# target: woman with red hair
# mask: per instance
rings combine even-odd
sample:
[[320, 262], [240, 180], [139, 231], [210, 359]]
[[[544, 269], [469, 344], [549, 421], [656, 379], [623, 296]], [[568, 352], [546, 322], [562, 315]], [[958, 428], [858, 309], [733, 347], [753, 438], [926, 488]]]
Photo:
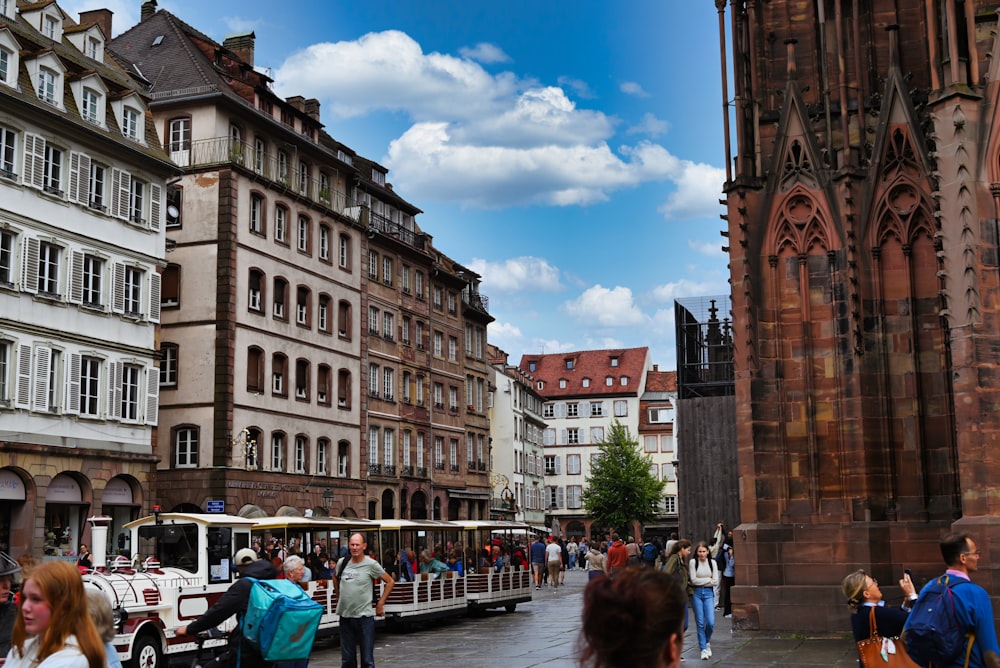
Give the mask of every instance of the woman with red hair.
[[655, 569], [631, 567], [622, 570], [613, 577], [599, 577], [590, 581], [584, 591], [579, 666], [591, 668], [632, 668], [639, 666], [650, 668], [675, 668], [680, 665], [683, 642], [686, 593], [673, 577]]
[[20, 612], [13, 628], [11, 648], [3, 668], [104, 668], [106, 657], [103, 642], [89, 613], [87, 599], [80, 574], [75, 565], [60, 561], [50, 561], [34, 568], [23, 583]]

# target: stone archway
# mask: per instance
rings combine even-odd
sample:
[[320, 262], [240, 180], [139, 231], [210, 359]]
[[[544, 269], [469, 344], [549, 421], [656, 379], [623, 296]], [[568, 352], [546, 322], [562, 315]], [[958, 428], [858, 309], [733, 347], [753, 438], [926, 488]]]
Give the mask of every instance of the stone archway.
[[381, 519], [395, 519], [395, 496], [392, 490], [387, 489], [382, 493], [381, 500]]
[[417, 520], [428, 519], [427, 504], [427, 495], [422, 491], [415, 491], [410, 500], [410, 519]]

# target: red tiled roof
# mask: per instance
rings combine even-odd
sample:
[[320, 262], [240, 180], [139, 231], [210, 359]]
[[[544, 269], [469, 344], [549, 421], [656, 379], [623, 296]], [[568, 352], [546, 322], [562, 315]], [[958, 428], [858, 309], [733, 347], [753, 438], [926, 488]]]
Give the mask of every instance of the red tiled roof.
[[677, 392], [677, 380], [675, 371], [647, 371], [645, 392]]
[[[537, 392], [548, 398], [574, 396], [612, 396], [637, 395], [642, 389], [643, 376], [648, 364], [649, 348], [597, 350], [537, 355], [523, 355], [519, 365], [521, 369], [535, 379]], [[589, 379], [589, 387], [584, 387], [584, 379]], [[538, 390], [537, 381], [542, 381], [543, 387]], [[613, 380], [611, 385], [606, 384], [608, 376]], [[560, 381], [565, 381], [565, 388], [560, 388]], [[628, 378], [624, 386], [621, 382], [621, 378]], [[613, 366], [613, 360], [617, 360], [617, 365]]]

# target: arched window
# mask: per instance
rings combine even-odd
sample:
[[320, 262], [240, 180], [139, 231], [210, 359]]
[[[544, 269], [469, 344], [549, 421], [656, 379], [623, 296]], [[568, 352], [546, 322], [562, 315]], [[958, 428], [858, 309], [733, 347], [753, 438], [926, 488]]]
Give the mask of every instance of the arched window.
[[321, 224], [319, 228], [319, 253], [318, 253], [320, 260], [329, 263], [331, 257], [330, 253], [331, 233], [330, 227], [325, 224]]
[[329, 457], [330, 443], [328, 439], [324, 438], [318, 438], [316, 445], [316, 473], [322, 475], [329, 475]]
[[286, 380], [287, 374], [287, 357], [281, 353], [274, 353], [272, 357], [272, 393], [275, 395], [285, 397], [287, 396]]
[[302, 474], [308, 472], [308, 437], [303, 434], [298, 434], [295, 438], [293, 457], [294, 455], [293, 470], [296, 473]]
[[352, 380], [350, 370], [341, 368], [338, 373], [338, 408], [350, 409], [351, 405], [352, 389]]
[[309, 254], [311, 253], [311, 223], [308, 217], [300, 214], [298, 217], [296, 245], [299, 252]]
[[319, 331], [327, 334], [331, 333], [330, 322], [331, 324], [331, 316], [330, 311], [331, 299], [330, 295], [324, 293], [319, 295], [318, 302], [318, 310], [317, 323]]
[[301, 358], [296, 360], [295, 377], [295, 399], [309, 401], [310, 369], [310, 364], [308, 360]]
[[351, 341], [352, 335], [352, 310], [351, 303], [346, 300], [341, 300], [338, 305], [338, 337]]
[[330, 405], [331, 399], [331, 368], [325, 364], [319, 364], [317, 370], [317, 403], [324, 405]]
[[338, 264], [340, 268], [349, 271], [352, 269], [352, 260], [351, 237], [347, 234], [341, 234], [339, 238], [339, 253]]
[[350, 445], [349, 441], [343, 440], [338, 442], [337, 457], [337, 477], [349, 477], [349, 461]]
[[249, 229], [251, 233], [263, 236], [266, 235], [266, 219], [265, 215], [266, 209], [266, 202], [263, 196], [253, 191], [250, 196]]
[[288, 299], [288, 283], [284, 278], [276, 277], [274, 281], [273, 310], [273, 314], [275, 318], [283, 320], [288, 320], [286, 306]]
[[270, 463], [269, 470], [277, 472], [284, 471], [286, 439], [284, 432], [277, 431], [272, 433], [270, 447]]
[[274, 240], [278, 243], [288, 245], [288, 210], [285, 206], [278, 204], [275, 208], [274, 235]]
[[297, 288], [296, 307], [296, 323], [301, 326], [308, 327], [311, 325], [311, 294], [309, 288], [300, 284]]
[[258, 313], [263, 313], [264, 294], [266, 282], [264, 272], [252, 267], [249, 271], [248, 300], [248, 310]]
[[247, 391], [253, 393], [262, 394], [264, 390], [264, 352], [260, 347], [253, 346], [248, 348], [247, 357]]

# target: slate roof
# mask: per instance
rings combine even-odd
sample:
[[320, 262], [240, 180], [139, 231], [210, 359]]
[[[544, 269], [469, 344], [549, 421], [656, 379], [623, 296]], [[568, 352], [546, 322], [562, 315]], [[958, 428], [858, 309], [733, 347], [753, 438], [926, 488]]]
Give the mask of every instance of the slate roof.
[[677, 391], [677, 380], [676, 371], [667, 371], [649, 370], [647, 374], [645, 389], [645, 394], [654, 393], [668, 393]]
[[[93, 74], [99, 75], [107, 88], [109, 101], [119, 99], [135, 92], [146, 100], [145, 93], [121, 66], [105, 52], [104, 62], [87, 57], [65, 35], [77, 31], [77, 24], [63, 12], [63, 39], [56, 41], [45, 36], [28, 23], [20, 13], [13, 17], [0, 15], [0, 31], [7, 30], [20, 47], [18, 84], [16, 88], [0, 85], [0, 102], [4, 102], [4, 96], [15, 99], [33, 108], [42, 116], [54, 115], [79, 126], [87, 134], [102, 135], [122, 146], [165, 162], [167, 158], [162, 149], [158, 135], [150, 113], [146, 114], [144, 144], [125, 139], [110, 104], [106, 105], [105, 129], [82, 119], [69, 82]], [[63, 88], [62, 110], [39, 100], [25, 62], [50, 52], [58, 59], [66, 71]], [[19, 3], [18, 10], [25, 11], [42, 8], [53, 3], [48, 0], [37, 3]]]
[[[610, 396], [636, 396], [640, 393], [649, 357], [649, 349], [645, 347], [635, 348], [581, 351], [538, 355], [523, 355], [518, 367], [537, 381], [541, 381], [545, 385], [537, 391], [547, 398]], [[566, 388], [560, 388], [560, 380], [566, 380]], [[584, 378], [589, 379], [589, 387], [583, 387]], [[608, 386], [605, 379], [612, 377], [612, 384]], [[627, 377], [627, 383], [623, 386], [620, 380]], [[613, 366], [613, 360], [617, 360], [617, 366]]]

